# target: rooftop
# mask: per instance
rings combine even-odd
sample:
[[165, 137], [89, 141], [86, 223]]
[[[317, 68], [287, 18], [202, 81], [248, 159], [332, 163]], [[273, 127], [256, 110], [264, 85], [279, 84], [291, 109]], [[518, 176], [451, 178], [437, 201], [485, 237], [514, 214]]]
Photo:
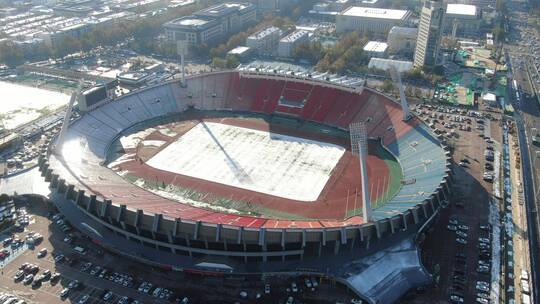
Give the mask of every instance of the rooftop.
[[446, 14], [459, 15], [476, 16], [477, 14], [477, 8], [475, 5], [457, 4], [447, 4]]
[[388, 44], [384, 42], [374, 41], [370, 41], [364, 46], [363, 50], [367, 52], [374, 52], [381, 53], [385, 52], [388, 46]]
[[257, 32], [249, 36], [248, 39], [260, 39], [265, 37], [275, 32], [280, 31], [279, 28], [272, 26], [271, 26]]
[[397, 26], [395, 26], [390, 29], [390, 33], [405, 35], [412, 36], [416, 36], [418, 32], [418, 29], [416, 28], [404, 27]]
[[237, 55], [243, 55], [247, 53], [250, 49], [249, 47], [243, 46], [239, 46], [229, 51], [228, 54]]
[[406, 10], [402, 10], [386, 9], [379, 8], [363, 7], [353, 6], [344, 10], [341, 15], [347, 16], [362, 17], [367, 18], [390, 19], [399, 20], [403, 19], [410, 13]]
[[236, 11], [240, 11], [254, 6], [250, 3], [238, 3], [232, 2], [230, 3], [224, 3], [209, 7], [205, 9], [199, 11], [195, 13], [195, 15], [202, 16], [206, 16], [218, 18], [226, 15]]
[[164, 26], [175, 27], [197, 28], [203, 28], [207, 26], [209, 26], [216, 22], [215, 20], [212, 20], [201, 18], [194, 16], [186, 16], [167, 22]]
[[387, 71], [391, 67], [395, 67], [398, 72], [406, 72], [412, 70], [414, 64], [410, 61], [403, 61], [387, 59], [379, 58], [371, 58], [368, 65], [368, 68], [373, 68]]
[[292, 42], [297, 40], [305, 35], [307, 35], [309, 32], [305, 30], [299, 30], [301, 29], [297, 30], [296, 30], [290, 34], [282, 38], [280, 41], [285, 42]]

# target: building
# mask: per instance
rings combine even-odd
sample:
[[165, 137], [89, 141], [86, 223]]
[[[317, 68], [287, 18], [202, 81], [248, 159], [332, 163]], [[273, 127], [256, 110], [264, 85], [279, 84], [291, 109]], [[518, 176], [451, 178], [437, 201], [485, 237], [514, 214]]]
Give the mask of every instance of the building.
[[273, 53], [277, 46], [279, 42], [282, 35], [282, 31], [278, 28], [272, 26], [259, 31], [249, 36], [246, 40], [246, 46], [250, 48], [259, 54], [266, 54]]
[[256, 10], [254, 5], [250, 3], [223, 3], [202, 10], [197, 12], [192, 15], [173, 20], [164, 24], [166, 39], [171, 43], [184, 43], [188, 45], [215, 44], [223, 40], [228, 35], [239, 31], [248, 25], [256, 21]]
[[310, 14], [317, 17], [317, 18], [330, 21], [335, 22], [336, 18], [340, 13], [351, 5], [351, 0], [327, 0], [314, 4], [313, 8], [309, 12]]
[[474, 36], [478, 35], [479, 30], [481, 21], [481, 13], [477, 6], [473, 5], [461, 4], [448, 4], [446, 10], [446, 14], [444, 20], [444, 33], [452, 33], [453, 36], [459, 35], [462, 36]]
[[257, 5], [258, 12], [259, 11], [263, 13], [270, 12], [275, 12], [284, 11], [296, 4], [302, 0], [253, 0], [249, 1]]
[[404, 10], [399, 10], [353, 6], [346, 9], [336, 16], [336, 32], [341, 33], [349, 31], [364, 31], [376, 34], [385, 35], [392, 27], [406, 24], [409, 19], [411, 14], [410, 11]]
[[394, 67], [398, 72], [402, 73], [411, 71], [413, 68], [413, 63], [410, 61], [405, 61], [395, 60], [380, 58], [371, 58], [368, 65], [368, 68], [372, 69], [376, 69], [380, 70], [389, 71], [391, 67]]
[[244, 61], [250, 58], [254, 51], [252, 48], [245, 46], [239, 46], [227, 52], [228, 57], [229, 55], [237, 57], [239, 61]]
[[[159, 268], [205, 275], [224, 276], [214, 263], [218, 262], [226, 272], [240, 275], [285, 272], [295, 269], [300, 274], [324, 273], [328, 279], [344, 284], [367, 303], [394, 303], [409, 289], [428, 284], [432, 279], [423, 266], [420, 254], [416, 249], [416, 236], [431, 228], [451, 185], [450, 158], [435, 134], [420, 119], [413, 129], [401, 120], [403, 112], [393, 99], [369, 88], [358, 89], [309, 76], [245, 70], [216, 72], [188, 77], [183, 85], [179, 79], [162, 82], [122, 96], [66, 126], [65, 142], [49, 141], [50, 146], [59, 144], [80, 147], [80, 153], [69, 154], [70, 149], [63, 149], [58, 153], [42, 153], [39, 158], [40, 182], [51, 187], [50, 200], [73, 226], [103, 248], [115, 248], [116, 253]], [[243, 116], [250, 109], [269, 118], [283, 113], [301, 120], [313, 119], [331, 129], [341, 125], [344, 133], [352, 122], [363, 121], [371, 122], [368, 137], [385, 139], [403, 172], [419, 168], [413, 178], [398, 184], [399, 192], [373, 209], [373, 220], [366, 223], [356, 216], [329, 220], [319, 214], [305, 219], [292, 219], [273, 216], [245, 214], [193, 205], [181, 198], [168, 198], [132, 183], [102, 164], [118, 138], [132, 134], [126, 132], [156, 127], [163, 122], [186, 122], [186, 114], [199, 111], [204, 116], [219, 111], [218, 118]], [[270, 200], [289, 204], [288, 200], [276, 193]], [[313, 128], [313, 136], [332, 136]], [[327, 211], [327, 199], [320, 201], [322, 213]], [[333, 180], [328, 188], [334, 189], [343, 184]], [[415, 149], [399, 149], [408, 146], [412, 137]], [[379, 115], [366, 111], [366, 107], [377, 109]], [[80, 154], [96, 161], [81, 161]], [[209, 180], [201, 179], [200, 184], [212, 184]], [[282, 99], [302, 102], [282, 103]], [[281, 176], [286, 176], [291, 171], [287, 168]], [[417, 151], [422, 151], [424, 157], [417, 157]], [[293, 137], [290, 145], [297, 144]], [[211, 268], [200, 268], [204, 264]], [[350, 106], [352, 100], [357, 106]], [[84, 180], [78, 177], [84, 173]]]
[[293, 53], [294, 47], [303, 42], [308, 41], [309, 37], [309, 32], [305, 30], [296, 30], [288, 35], [282, 38], [279, 42], [277, 52], [279, 57], [292, 57]]
[[441, 34], [443, 28], [444, 10], [442, 1], [438, 0], [426, 0], [422, 9], [420, 19], [418, 30], [418, 34], [414, 58], [414, 66], [416, 67], [433, 66], [437, 64], [438, 55], [440, 46]]
[[38, 44], [44, 43], [50, 47], [56, 47], [61, 40], [66, 37], [72, 37], [78, 39], [85, 33], [99, 27], [107, 26], [134, 16], [134, 14], [129, 12], [117, 12], [109, 11], [84, 17], [72, 17], [58, 16], [53, 14], [49, 11], [41, 12], [36, 11], [0, 18], [0, 33], [4, 34], [6, 38], [22, 46], [27, 46], [32, 47]]
[[383, 42], [375, 41], [371, 41], [367, 42], [363, 49], [366, 55], [370, 57], [385, 58], [387, 55], [387, 51], [388, 47], [387, 43]]
[[482, 7], [483, 9], [487, 9], [492, 8], [490, 9], [495, 9], [496, 5], [496, 0], [455, 0], [457, 1], [452, 1], [460, 4], [474, 5], [478, 7]]
[[402, 54], [406, 55], [413, 54], [416, 45], [416, 41], [418, 33], [418, 28], [403, 27], [395, 26], [390, 29], [387, 40], [388, 48], [388, 54]]

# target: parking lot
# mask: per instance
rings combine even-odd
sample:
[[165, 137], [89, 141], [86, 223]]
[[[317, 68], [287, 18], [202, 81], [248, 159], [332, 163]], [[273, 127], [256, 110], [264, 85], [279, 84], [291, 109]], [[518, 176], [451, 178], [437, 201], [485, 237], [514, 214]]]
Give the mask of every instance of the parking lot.
[[453, 303], [491, 303], [492, 283], [492, 269], [499, 270], [498, 264], [493, 264], [498, 238], [497, 233], [499, 228], [497, 218], [489, 217], [491, 208], [491, 214], [496, 213], [497, 204], [492, 202], [494, 188], [498, 187], [501, 134], [498, 114], [473, 111], [446, 106], [428, 105], [415, 107], [415, 111], [441, 136], [453, 153], [454, 172], [453, 177], [452, 193], [448, 200], [447, 207], [441, 210], [437, 224], [429, 231], [423, 244], [423, 260], [426, 266], [435, 276], [435, 285], [426, 292], [411, 299], [410, 303], [432, 303], [436, 302]]
[[105, 252], [98, 246], [75, 231], [49, 205], [40, 204], [27, 205], [28, 224], [23, 230], [6, 232], [0, 240], [7, 240], [3, 249], [11, 252], [1, 263], [0, 292], [7, 292], [29, 303], [117, 303], [121, 304], [156, 303], [286, 303], [289, 298], [294, 298], [295, 303], [349, 303], [354, 296], [341, 286], [336, 286], [334, 282], [322, 281], [318, 278], [262, 277], [205, 277], [160, 269], [142, 265], [109, 252]]

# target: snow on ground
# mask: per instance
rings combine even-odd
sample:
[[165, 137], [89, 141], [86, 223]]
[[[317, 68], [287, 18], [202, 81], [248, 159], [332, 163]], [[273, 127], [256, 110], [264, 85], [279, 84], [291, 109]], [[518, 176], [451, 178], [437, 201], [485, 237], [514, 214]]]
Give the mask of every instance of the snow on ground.
[[153, 128], [149, 128], [136, 133], [131, 134], [127, 136], [123, 136], [120, 138], [120, 142], [123, 148], [126, 149], [131, 149], [136, 148], [138, 144], [142, 141], [149, 135], [155, 131], [155, 129]]
[[128, 154], [124, 154], [119, 157], [113, 161], [108, 164], [107, 167], [111, 169], [126, 162], [133, 160], [136, 154], [134, 153], [130, 153]]
[[143, 146], [160, 147], [164, 144], [166, 143], [166, 141], [158, 140], [144, 140], [142, 143]]
[[197, 125], [184, 135], [151, 158], [146, 164], [158, 169], [267, 194], [302, 201], [315, 201], [324, 187], [330, 176], [334, 167], [345, 152], [344, 148], [336, 145], [305, 139], [255, 130], [216, 123], [203, 123]]
[[[182, 195], [177, 193], [173, 193], [174, 190], [172, 188], [168, 188], [164, 190], [161, 190], [149, 187], [145, 187], [144, 184], [140, 187], [146, 188], [145, 189], [158, 195], [168, 199], [177, 201], [199, 208], [207, 209], [212, 210], [218, 212], [233, 214], [242, 214], [238, 210], [224, 207], [217, 205], [215, 205], [197, 200], [194, 200]], [[163, 213], [168, 213], [164, 211]]]
[[178, 134], [172, 130], [168, 128], [162, 128], [158, 130], [160, 131], [159, 132], [164, 135], [166, 136], [173, 137], [174, 137]]
[[40, 117], [44, 110], [53, 111], [65, 105], [69, 102], [70, 96], [66, 94], [7, 82], [0, 81], [0, 92], [2, 92], [0, 111], [0, 115], [3, 120], [4, 126], [8, 129], [13, 129], [24, 124], [32, 121]]

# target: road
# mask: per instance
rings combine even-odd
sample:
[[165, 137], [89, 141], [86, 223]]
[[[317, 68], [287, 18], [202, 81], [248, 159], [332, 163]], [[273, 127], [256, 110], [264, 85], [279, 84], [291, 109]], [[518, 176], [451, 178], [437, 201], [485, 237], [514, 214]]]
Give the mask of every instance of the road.
[[540, 171], [540, 162], [536, 156], [538, 148], [530, 142], [535, 130], [540, 130], [540, 112], [539, 103], [535, 95], [538, 91], [535, 87], [535, 80], [538, 72], [534, 65], [529, 46], [531, 40], [535, 40], [539, 37], [521, 24], [525, 13], [517, 10], [511, 13], [510, 19], [512, 30], [510, 41], [505, 47], [508, 56], [512, 79], [516, 81], [518, 95], [513, 91], [510, 95], [516, 111], [514, 117], [516, 122], [522, 159], [523, 191], [526, 209], [529, 244], [532, 284], [531, 284], [534, 300], [540, 295], [540, 285], [533, 282], [538, 282], [540, 273], [539, 264], [539, 235], [540, 219], [537, 211], [540, 203], [537, 199], [538, 179]]

